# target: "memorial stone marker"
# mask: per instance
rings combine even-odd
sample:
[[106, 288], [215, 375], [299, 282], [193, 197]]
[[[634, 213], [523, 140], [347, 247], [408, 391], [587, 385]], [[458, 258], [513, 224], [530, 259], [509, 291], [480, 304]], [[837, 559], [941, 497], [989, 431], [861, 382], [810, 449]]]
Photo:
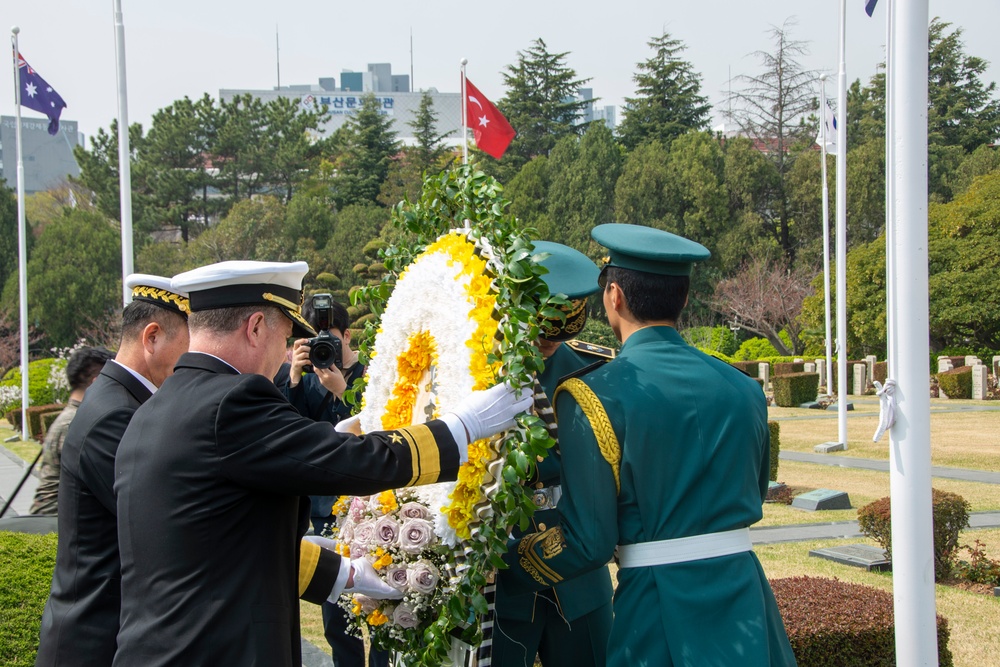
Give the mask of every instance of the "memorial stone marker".
[[795, 497], [792, 502], [792, 507], [813, 511], [844, 509], [852, 509], [847, 492], [825, 489], [817, 489], [817, 490], [801, 494]]
[[863, 395], [867, 387], [867, 365], [855, 364], [853, 367], [853, 380], [852, 393], [855, 395]]
[[822, 558], [857, 567], [862, 567], [869, 571], [891, 571], [891, 561], [885, 557], [885, 552], [880, 548], [862, 544], [853, 544], [819, 549], [809, 551], [810, 556]]
[[987, 368], [981, 364], [972, 366], [972, 399], [977, 400], [985, 400], [987, 397]]

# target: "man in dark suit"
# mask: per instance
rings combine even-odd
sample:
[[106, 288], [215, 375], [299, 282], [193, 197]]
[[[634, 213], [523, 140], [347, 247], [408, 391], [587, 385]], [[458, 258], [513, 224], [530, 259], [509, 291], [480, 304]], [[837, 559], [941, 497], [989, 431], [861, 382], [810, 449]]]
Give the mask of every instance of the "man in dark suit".
[[[270, 381], [283, 361], [288, 337], [315, 335], [300, 313], [301, 281], [308, 269], [306, 263], [222, 262], [176, 276], [171, 285], [190, 294], [191, 352], [183, 356], [161, 390], [138, 410], [121, 441], [115, 467], [122, 566], [122, 615], [114, 666], [241, 665], [293, 666], [301, 664], [298, 609], [300, 539], [308, 525], [308, 504], [300, 502], [303, 495], [368, 494], [387, 489], [455, 479], [460, 463], [467, 458], [468, 443], [511, 427], [515, 415], [531, 405], [530, 395], [521, 398], [503, 384], [474, 394], [454, 411], [426, 424], [360, 436], [336, 432], [333, 425], [303, 418]], [[378, 594], [380, 580], [365, 559], [342, 560], [335, 589]]]
[[188, 347], [187, 296], [171, 290], [168, 278], [134, 274], [125, 279], [134, 299], [122, 313], [122, 340], [115, 358], [108, 362], [88, 390], [66, 435], [63, 447], [58, 506], [58, 549], [50, 596], [43, 613], [36, 665], [110, 665], [115, 652], [120, 606], [120, 580], [115, 497], [112, 492], [114, 459], [121, 438], [134, 412], [171, 373], [175, 362]]

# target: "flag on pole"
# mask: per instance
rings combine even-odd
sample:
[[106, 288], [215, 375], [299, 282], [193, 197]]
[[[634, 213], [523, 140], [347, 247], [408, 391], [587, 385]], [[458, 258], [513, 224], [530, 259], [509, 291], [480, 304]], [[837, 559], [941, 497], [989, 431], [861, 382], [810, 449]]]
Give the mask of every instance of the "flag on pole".
[[495, 158], [500, 159], [516, 134], [515, 130], [511, 126], [506, 119], [492, 103], [466, 78], [466, 116], [468, 124], [473, 130], [476, 145], [479, 149]]
[[[826, 153], [832, 155], [838, 155], [837, 130], [837, 120], [831, 107], [827, 101], [823, 121], [825, 127]], [[824, 128], [821, 128], [816, 143], [822, 146], [824, 137]]]
[[23, 57], [19, 52], [17, 56], [21, 104], [23, 106], [46, 115], [49, 119], [48, 134], [53, 135], [58, 133], [59, 119], [63, 108], [67, 106], [63, 99], [34, 69], [30, 67]]
[[873, 13], [878, 0], [865, 0], [865, 10], [868, 16], [871, 17]]

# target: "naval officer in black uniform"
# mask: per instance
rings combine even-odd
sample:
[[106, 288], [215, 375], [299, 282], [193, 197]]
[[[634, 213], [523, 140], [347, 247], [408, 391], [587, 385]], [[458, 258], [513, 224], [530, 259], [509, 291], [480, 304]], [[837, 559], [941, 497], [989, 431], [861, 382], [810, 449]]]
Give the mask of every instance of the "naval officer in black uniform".
[[[122, 617], [114, 666], [223, 665], [295, 666], [301, 664], [298, 617], [299, 541], [308, 526], [308, 504], [300, 502], [303, 495], [374, 493], [386, 489], [455, 479], [470, 442], [511, 427], [515, 415], [530, 406], [531, 397], [521, 398], [504, 385], [474, 394], [454, 412], [425, 424], [361, 437], [336, 432], [331, 424], [300, 417], [270, 380], [284, 360], [287, 338], [314, 333], [300, 313], [301, 281], [308, 269], [306, 263], [222, 262], [176, 276], [171, 284], [190, 293], [191, 352], [181, 357], [171, 378], [136, 414], [122, 440], [115, 467], [122, 563]], [[378, 595], [381, 582], [364, 559], [342, 561], [336, 588]]]

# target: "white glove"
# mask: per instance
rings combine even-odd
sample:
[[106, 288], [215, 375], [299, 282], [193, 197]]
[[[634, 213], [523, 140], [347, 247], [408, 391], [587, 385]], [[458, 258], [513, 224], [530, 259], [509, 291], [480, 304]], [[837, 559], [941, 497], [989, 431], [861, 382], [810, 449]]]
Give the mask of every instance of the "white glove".
[[353, 586], [344, 589], [344, 593], [351, 594], [362, 594], [374, 599], [399, 599], [403, 598], [403, 592], [392, 587], [381, 579], [366, 558], [358, 558], [351, 561], [351, 565], [354, 571]]
[[470, 443], [488, 437], [514, 427], [514, 416], [531, 408], [533, 401], [533, 392], [529, 386], [516, 391], [503, 382], [487, 390], [473, 392], [469, 397], [465, 399], [452, 411], [460, 420], [468, 432]]
[[341, 433], [348, 433], [356, 435], [361, 435], [360, 418], [360, 413], [337, 422], [334, 426], [336, 432]]
[[324, 549], [336, 552], [337, 542], [334, 540], [313, 534], [303, 536], [303, 540], [313, 543]]

